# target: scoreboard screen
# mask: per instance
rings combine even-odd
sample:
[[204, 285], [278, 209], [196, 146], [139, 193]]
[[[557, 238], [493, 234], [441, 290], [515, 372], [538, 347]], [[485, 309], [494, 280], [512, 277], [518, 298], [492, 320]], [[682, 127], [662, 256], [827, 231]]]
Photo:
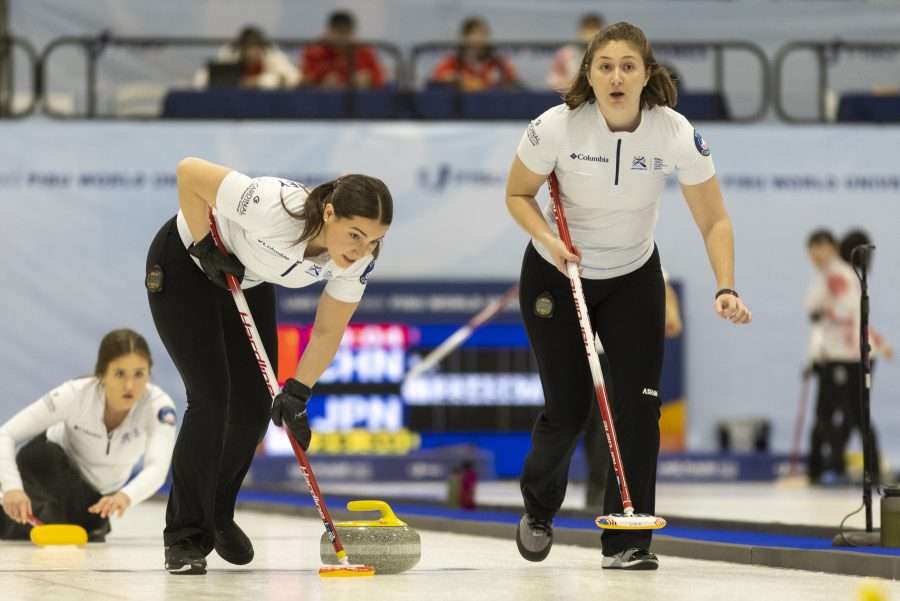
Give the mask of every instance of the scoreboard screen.
[[[315, 387], [309, 410], [314, 436], [311, 453], [364, 453], [401, 454], [417, 448], [425, 436], [471, 432], [483, 440], [485, 435], [528, 432], [544, 403], [536, 363], [523, 327], [516, 298], [433, 369], [406, 382], [405, 373], [489, 303], [507, 292], [514, 282], [419, 282], [371, 280], [335, 357]], [[278, 289], [279, 381], [292, 377], [294, 368], [308, 342], [321, 287], [291, 290]], [[273, 428], [266, 439], [265, 451], [274, 454], [291, 453], [284, 434]]]

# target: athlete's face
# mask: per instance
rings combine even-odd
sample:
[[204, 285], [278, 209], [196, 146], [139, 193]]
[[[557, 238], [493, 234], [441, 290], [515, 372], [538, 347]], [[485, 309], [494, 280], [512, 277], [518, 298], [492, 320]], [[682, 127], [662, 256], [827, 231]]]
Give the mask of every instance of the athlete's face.
[[618, 125], [630, 122], [638, 118], [640, 111], [640, 96], [649, 79], [648, 73], [639, 51], [629, 43], [624, 41], [611, 41], [595, 50], [587, 75], [601, 111], [608, 123]]
[[130, 410], [134, 405], [144, 394], [149, 380], [150, 370], [149, 362], [144, 356], [134, 353], [129, 353], [111, 361], [102, 376], [101, 381], [105, 389], [107, 406], [115, 412]]
[[832, 244], [825, 242], [811, 245], [808, 250], [810, 259], [816, 268], [821, 271], [825, 270], [832, 260], [838, 256], [838, 251]]
[[389, 226], [381, 223], [376, 219], [361, 217], [340, 218], [335, 214], [333, 205], [326, 204], [323, 214], [325, 222], [324, 227], [324, 243], [332, 260], [341, 268], [346, 268], [356, 261], [375, 251], [378, 243], [387, 233]]

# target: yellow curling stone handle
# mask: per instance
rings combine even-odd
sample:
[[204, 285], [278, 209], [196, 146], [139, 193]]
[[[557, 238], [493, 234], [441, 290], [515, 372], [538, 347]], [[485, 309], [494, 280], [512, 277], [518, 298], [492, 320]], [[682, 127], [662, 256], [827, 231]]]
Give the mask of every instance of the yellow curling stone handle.
[[388, 503], [378, 500], [357, 500], [348, 502], [347, 506], [347, 510], [353, 512], [360, 512], [377, 511], [381, 514], [379, 520], [365, 520], [342, 522], [337, 523], [336, 526], [347, 527], [404, 527], [408, 525], [399, 519], [394, 513]]

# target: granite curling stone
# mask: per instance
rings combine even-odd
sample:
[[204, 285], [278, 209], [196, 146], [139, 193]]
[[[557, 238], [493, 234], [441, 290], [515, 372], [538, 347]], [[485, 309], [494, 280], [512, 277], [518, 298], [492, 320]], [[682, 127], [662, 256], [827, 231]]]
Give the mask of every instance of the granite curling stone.
[[[377, 511], [381, 514], [378, 520], [339, 522], [334, 525], [351, 563], [373, 566], [377, 575], [401, 573], [412, 568], [419, 562], [421, 555], [420, 538], [418, 533], [398, 518], [386, 502], [374, 500], [350, 501], [347, 505], [348, 511]], [[334, 565], [339, 563], [327, 533], [323, 533], [320, 542], [320, 556], [323, 564]]]

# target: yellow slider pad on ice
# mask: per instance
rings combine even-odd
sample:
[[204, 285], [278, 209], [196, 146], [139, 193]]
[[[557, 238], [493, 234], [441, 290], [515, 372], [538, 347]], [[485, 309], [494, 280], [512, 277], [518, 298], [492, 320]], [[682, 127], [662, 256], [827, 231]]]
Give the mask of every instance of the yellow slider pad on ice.
[[41, 524], [33, 527], [30, 532], [30, 539], [34, 544], [43, 546], [52, 545], [85, 545], [88, 541], [88, 536], [86, 530], [81, 526], [70, 524]]

